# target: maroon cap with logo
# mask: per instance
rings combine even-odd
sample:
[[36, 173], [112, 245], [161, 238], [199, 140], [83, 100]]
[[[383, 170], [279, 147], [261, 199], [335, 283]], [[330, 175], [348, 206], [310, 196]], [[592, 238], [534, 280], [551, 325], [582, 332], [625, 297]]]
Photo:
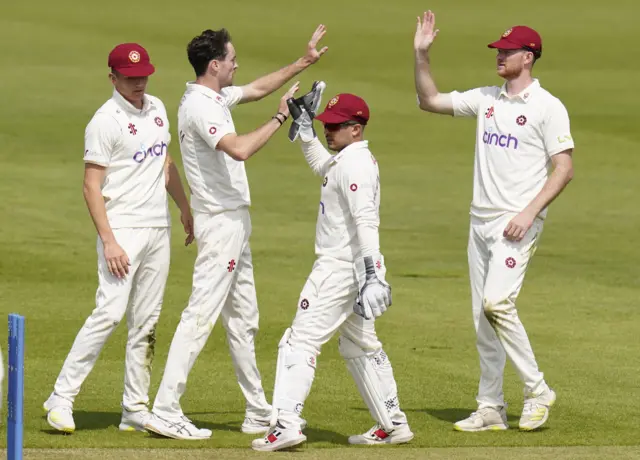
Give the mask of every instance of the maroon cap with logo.
[[108, 59], [108, 66], [113, 69], [122, 74], [129, 77], [145, 77], [153, 74], [155, 70], [154, 66], [150, 62], [150, 57], [146, 50], [140, 45], [136, 43], [125, 43], [116, 46], [110, 53]]
[[354, 121], [362, 125], [366, 125], [369, 119], [369, 109], [365, 101], [361, 98], [352, 94], [346, 93], [336, 95], [330, 100], [327, 105], [324, 112], [315, 118], [325, 124], [338, 124], [350, 121]]
[[514, 26], [503, 33], [500, 39], [488, 45], [489, 48], [503, 49], [507, 50], [522, 49], [530, 50], [539, 56], [542, 51], [542, 41], [540, 35], [533, 29], [526, 26]]

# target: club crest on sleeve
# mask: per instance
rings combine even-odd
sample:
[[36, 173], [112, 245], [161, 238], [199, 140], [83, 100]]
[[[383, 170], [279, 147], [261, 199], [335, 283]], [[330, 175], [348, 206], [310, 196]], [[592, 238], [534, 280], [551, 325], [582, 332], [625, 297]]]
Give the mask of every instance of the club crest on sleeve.
[[310, 304], [308, 300], [305, 298], [303, 298], [300, 302], [300, 307], [302, 310], [306, 310], [308, 309]]
[[523, 126], [526, 124], [527, 120], [527, 118], [523, 115], [521, 115], [517, 117], [516, 122], [519, 126]]
[[231, 259], [228, 264], [227, 269], [227, 270], [229, 273], [233, 272], [236, 266], [236, 262], [235, 259]]
[[215, 126], [211, 126], [209, 129], [209, 134], [213, 135], [217, 132], [217, 128]]
[[154, 120], [157, 126], [162, 127], [164, 124], [163, 119], [159, 117], [155, 117], [155, 119]]
[[135, 135], [137, 134], [137, 130], [134, 123], [129, 123], [128, 127], [130, 134]]
[[508, 257], [507, 259], [506, 257], [505, 263], [508, 268], [515, 268], [516, 264], [516, 260], [512, 257]]
[[128, 57], [131, 63], [138, 63], [140, 60], [140, 53], [137, 51], [134, 50], [129, 53]]
[[352, 184], [351, 184], [349, 188], [350, 188], [350, 190], [354, 192], [357, 191], [358, 187], [358, 185], [354, 183]]
[[326, 186], [328, 182], [328, 176], [325, 176], [323, 182], [322, 186], [325, 187], [326, 187]]

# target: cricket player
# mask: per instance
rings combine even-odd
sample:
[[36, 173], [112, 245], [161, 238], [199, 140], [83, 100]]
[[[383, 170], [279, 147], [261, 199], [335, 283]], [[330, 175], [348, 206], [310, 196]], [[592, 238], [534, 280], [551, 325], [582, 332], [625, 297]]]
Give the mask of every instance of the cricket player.
[[198, 254], [195, 262], [192, 293], [173, 338], [163, 378], [154, 403], [153, 416], [145, 425], [149, 431], [171, 438], [189, 440], [208, 439], [212, 430], [198, 428], [185, 416], [179, 401], [185, 391], [188, 375], [220, 315], [227, 334], [227, 340], [239, 385], [246, 400], [246, 414], [241, 429], [244, 433], [263, 433], [268, 430], [272, 409], [266, 400], [256, 362], [254, 342], [259, 318], [249, 240], [252, 228], [249, 214], [250, 196], [244, 161], [253, 156], [278, 131], [290, 114], [286, 101], [298, 90], [297, 82], [282, 98], [277, 112], [261, 126], [247, 134], [237, 134], [231, 113], [237, 104], [256, 101], [274, 92], [296, 75], [319, 60], [328, 48], [315, 49], [325, 32], [325, 26], [319, 25], [308, 44], [306, 54], [293, 63], [244, 86], [233, 86], [233, 78], [238, 66], [235, 49], [227, 30], [206, 30], [192, 40], [187, 47], [188, 58], [196, 74], [196, 81], [188, 83], [179, 108], [178, 119], [181, 150], [187, 179], [191, 189]]
[[[287, 329], [279, 344], [273, 404], [274, 412], [272, 427], [265, 437], [252, 441], [253, 450], [274, 451], [298, 445], [307, 439], [303, 432], [306, 423], [300, 416], [314, 379], [317, 358], [322, 347], [336, 332], [340, 332], [339, 349], [375, 422], [369, 431], [349, 438], [350, 444], [392, 444], [409, 442], [414, 436], [400, 407], [392, 366], [376, 334], [374, 322], [391, 304], [391, 288], [385, 281], [384, 257], [380, 253], [379, 228], [380, 183], [378, 165], [364, 138], [364, 130], [369, 118], [369, 108], [363, 99], [352, 94], [339, 94], [330, 100], [324, 112], [317, 117], [323, 124], [328, 147], [337, 154], [331, 155], [316, 137], [312, 124], [313, 111], [298, 99], [291, 111], [298, 133], [290, 138], [300, 137], [303, 153], [313, 172], [323, 178], [317, 223], [315, 248], [317, 259], [300, 295], [297, 311], [291, 327]], [[314, 90], [321, 92], [322, 86], [314, 85]]]
[[418, 18], [414, 43], [415, 55], [415, 81], [420, 109], [430, 112], [477, 118], [473, 195], [468, 250], [473, 318], [477, 335], [477, 347], [480, 358], [481, 375], [477, 397], [478, 409], [467, 418], [454, 424], [454, 429], [461, 431], [503, 430], [508, 428], [503, 391], [503, 375], [506, 357], [510, 358], [524, 384], [524, 406], [519, 423], [520, 430], [529, 431], [538, 428], [547, 421], [550, 408], [556, 400], [556, 394], [548, 385], [538, 367], [529, 339], [519, 318], [515, 303], [523, 284], [526, 271], [540, 239], [548, 206], [562, 191], [573, 177], [572, 155], [574, 144], [570, 131], [569, 116], [562, 102], [540, 86], [540, 82], [532, 77], [532, 69], [542, 53], [542, 41], [538, 33], [527, 26], [516, 26], [504, 32], [500, 39], [487, 46], [497, 50], [497, 74], [505, 80], [504, 85], [482, 87], [463, 92], [439, 93], [431, 75], [429, 50], [438, 32], [435, 28], [435, 15], [430, 11]]
[[193, 241], [193, 219], [178, 171], [167, 150], [170, 143], [169, 124], [165, 108], [160, 99], [145, 93], [149, 77], [155, 70], [145, 49], [137, 43], [124, 43], [115, 47], [109, 55], [110, 78], [114, 88], [113, 95], [95, 114], [86, 128], [84, 158], [84, 198], [97, 231], [98, 275], [99, 284], [96, 295], [96, 307], [79, 332], [59, 374], [52, 394], [44, 404], [49, 424], [57, 430], [70, 433], [74, 431], [73, 404], [82, 384], [94, 366], [101, 350], [126, 313], [129, 332], [126, 349], [122, 421], [118, 428], [123, 431], [141, 431], [149, 412], [147, 408], [151, 366], [154, 354], [155, 332], [160, 313], [170, 260], [170, 218], [167, 196], [167, 190], [181, 211], [181, 221], [187, 234], [185, 246]]

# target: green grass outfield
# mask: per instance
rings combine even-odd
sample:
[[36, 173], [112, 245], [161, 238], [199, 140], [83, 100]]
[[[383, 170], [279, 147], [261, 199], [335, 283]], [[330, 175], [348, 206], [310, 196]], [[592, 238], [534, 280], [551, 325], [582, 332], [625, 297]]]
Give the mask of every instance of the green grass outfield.
[[[240, 64], [236, 83], [241, 84], [298, 58], [317, 23], [326, 23], [328, 55], [299, 78], [305, 90], [315, 78], [328, 81], [328, 95], [353, 91], [368, 100], [373, 116], [366, 135], [382, 169], [382, 244], [394, 293], [394, 305], [379, 323], [379, 332], [394, 366], [401, 402], [416, 435], [411, 445], [392, 451], [400, 458], [633, 458], [640, 443], [640, 349], [639, 212], [640, 124], [636, 86], [640, 72], [636, 49], [640, 33], [635, 31], [640, 5], [633, 0], [504, 2], [498, 1], [291, 2], [285, 1], [188, 2], [41, 1], [4, 3], [0, 20], [0, 74], [0, 315], [16, 312], [26, 315], [25, 446], [63, 450], [28, 450], [27, 458], [131, 458], [124, 449], [218, 449], [211, 456], [241, 459], [253, 438], [238, 431], [245, 410], [220, 326], [216, 327], [191, 376], [182, 407], [198, 424], [215, 430], [210, 442], [184, 443], [118, 432], [126, 328], [122, 325], [110, 340], [75, 404], [77, 431], [71, 437], [52, 434], [40, 411], [76, 334], [93, 307], [96, 284], [95, 233], [81, 195], [83, 131], [94, 111], [111, 95], [106, 66], [107, 54], [117, 42], [138, 41], [147, 47], [157, 68], [148, 91], [164, 100], [170, 115], [175, 140], [175, 112], [186, 81], [192, 78], [185, 51], [186, 43], [204, 28], [226, 26], [232, 33]], [[552, 208], [518, 305], [542, 370], [559, 395], [547, 427], [539, 432], [456, 433], [450, 424], [473, 409], [479, 369], [471, 318], [466, 259], [466, 242], [472, 181], [474, 121], [428, 115], [417, 110], [413, 85], [412, 42], [416, 15], [425, 8], [435, 9], [440, 33], [431, 58], [441, 91], [496, 83], [494, 52], [485, 47], [511, 25], [525, 22], [539, 29], [544, 41], [544, 56], [535, 67], [542, 84], [567, 104], [576, 143], [575, 180]], [[247, 165], [253, 200], [253, 253], [262, 320], [256, 350], [265, 388], [271, 395], [278, 339], [294, 317], [298, 295], [314, 260], [313, 245], [319, 186], [296, 145], [289, 143], [283, 130]], [[319, 358], [316, 379], [305, 409], [309, 440], [299, 458], [356, 458], [363, 449], [345, 447], [348, 435], [368, 429], [372, 423], [332, 339]], [[169, 344], [190, 292], [195, 247], [185, 249], [176, 224], [169, 281], [159, 327], [152, 398], [161, 378]], [[239, 133], [255, 128], [277, 111], [277, 95], [237, 109], [234, 116]], [[505, 384], [510, 423], [516, 427], [522, 404], [521, 384], [509, 366]], [[199, 458], [201, 453], [139, 450], [134, 458]], [[6, 360], [5, 332], [0, 335]], [[555, 450], [528, 449], [554, 445]], [[180, 159], [176, 141], [172, 153]]]

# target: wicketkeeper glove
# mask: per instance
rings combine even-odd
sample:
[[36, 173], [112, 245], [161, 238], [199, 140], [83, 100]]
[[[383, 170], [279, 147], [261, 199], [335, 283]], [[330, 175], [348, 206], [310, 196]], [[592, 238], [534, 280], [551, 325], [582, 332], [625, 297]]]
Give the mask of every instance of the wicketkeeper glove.
[[312, 120], [317, 114], [320, 107], [323, 92], [327, 85], [322, 81], [315, 81], [310, 92], [296, 99], [291, 98], [287, 102], [292, 119], [292, 124], [290, 128], [288, 137], [292, 143], [299, 135], [303, 142], [311, 142], [316, 136]]
[[383, 264], [381, 255], [374, 264], [374, 257], [363, 257], [365, 276], [364, 283], [361, 288], [357, 299], [354, 305], [354, 312], [365, 319], [371, 319], [376, 318], [382, 315], [392, 303], [391, 289], [390, 285], [376, 275], [376, 263], [380, 265], [382, 271]]

